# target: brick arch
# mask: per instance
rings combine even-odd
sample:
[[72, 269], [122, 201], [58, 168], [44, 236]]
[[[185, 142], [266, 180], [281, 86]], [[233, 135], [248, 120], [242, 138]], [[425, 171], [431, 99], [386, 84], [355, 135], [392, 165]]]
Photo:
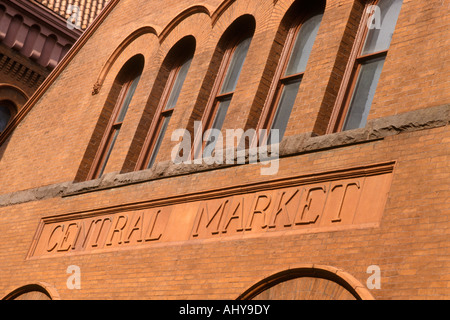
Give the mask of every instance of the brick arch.
[[99, 93], [108, 74], [114, 64], [119, 57], [126, 48], [137, 39], [142, 36], [149, 33], [158, 36], [157, 32], [154, 27], [149, 26], [145, 26], [136, 30], [124, 39], [121, 43], [114, 51], [108, 59], [102, 69], [98, 77], [96, 82], [93, 87], [92, 95], [95, 95]]
[[[313, 297], [319, 299], [330, 299], [337, 298], [361, 300], [374, 300], [374, 298], [367, 288], [366, 288], [354, 277], [350, 274], [336, 267], [320, 265], [304, 265], [300, 265], [288, 270], [284, 270], [269, 276], [260, 281], [248, 289], [236, 299], [239, 300], [250, 300], [266, 297], [268, 296], [263, 294], [275, 288], [291, 281], [316, 279], [323, 282], [319, 286], [325, 286], [329, 283], [334, 284], [339, 291], [335, 297], [320, 291], [325, 288], [320, 288], [310, 296], [308, 290], [315, 290], [312, 288], [304, 288], [303, 291], [307, 293], [302, 296]], [[285, 286], [287, 290], [293, 290], [289, 286]], [[277, 299], [277, 293], [275, 293], [275, 299]], [[290, 297], [295, 297], [295, 294]]]
[[213, 13], [211, 17], [212, 23], [214, 26], [224, 12], [237, 0], [224, 0]]
[[196, 14], [205, 14], [210, 17], [212, 17], [208, 8], [202, 5], [195, 5], [190, 7], [189, 7], [178, 14], [175, 18], [171, 20], [161, 32], [159, 36], [160, 42], [162, 43], [171, 32], [183, 21], [189, 17]]
[[16, 111], [19, 111], [23, 106], [29, 98], [29, 96], [20, 88], [19, 87], [7, 84], [0, 84], [0, 100], [10, 100], [16, 105], [17, 109]]
[[56, 289], [52, 285], [42, 282], [31, 284], [25, 285], [14, 290], [5, 296], [2, 300], [60, 300], [60, 296]]
[[211, 20], [209, 12], [207, 8], [203, 6], [193, 6], [183, 11], [167, 25], [159, 34], [158, 38], [160, 42], [154, 57], [156, 61], [152, 64], [158, 64], [158, 68], [169, 52], [177, 42], [183, 38], [189, 36], [194, 37], [199, 47], [203, 47], [208, 40], [209, 36], [209, 32], [211, 28], [210, 21]]

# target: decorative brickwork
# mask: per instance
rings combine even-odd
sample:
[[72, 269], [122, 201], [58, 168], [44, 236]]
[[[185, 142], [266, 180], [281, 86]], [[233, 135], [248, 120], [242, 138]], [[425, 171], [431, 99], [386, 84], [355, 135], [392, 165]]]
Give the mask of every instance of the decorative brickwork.
[[[174, 163], [172, 155], [181, 142], [171, 137], [177, 129], [185, 130], [194, 139], [195, 121], [202, 119], [228, 38], [241, 31], [242, 21], [254, 21], [254, 34], [221, 131], [255, 129], [265, 108], [291, 19], [306, 2], [299, 0], [204, 0], [170, 0], [164, 1], [110, 0], [97, 18], [24, 106], [0, 137], [0, 291], [0, 298], [30, 297], [60, 299], [328, 299], [450, 299], [449, 232], [450, 89], [449, 0], [404, 0], [365, 127], [326, 134], [346, 71], [357, 33], [369, 2], [361, 0], [326, 0], [323, 16], [279, 150], [276, 173], [264, 175], [261, 170], [274, 162], [250, 162], [253, 150], [245, 150], [244, 162], [225, 163]], [[173, 62], [183, 45], [195, 42], [195, 52], [153, 168], [136, 171], [136, 165], [161, 99]], [[127, 61], [140, 54], [145, 62], [140, 79], [102, 176], [89, 181], [89, 174], [117, 98], [118, 76]], [[3, 62], [0, 55], [0, 72], [13, 71], [17, 81], [32, 76]], [[45, 4], [58, 11], [57, 5], [57, 1]]]

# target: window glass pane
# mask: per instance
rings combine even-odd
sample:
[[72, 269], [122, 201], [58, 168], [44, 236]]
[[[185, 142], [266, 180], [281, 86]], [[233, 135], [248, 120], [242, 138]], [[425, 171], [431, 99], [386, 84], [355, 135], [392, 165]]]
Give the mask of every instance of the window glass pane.
[[216, 129], [221, 130], [224, 122], [227, 111], [231, 101], [231, 96], [230, 98], [220, 102], [218, 110], [213, 124], [212, 129]]
[[[381, 0], [373, 13], [371, 13], [368, 24], [370, 27], [362, 53], [362, 55], [365, 55], [389, 49], [392, 38], [400, 12], [403, 0]], [[377, 21], [377, 19], [381, 19], [381, 21]]]
[[304, 22], [299, 31], [293, 48], [287, 69], [285, 75], [290, 75], [304, 72], [316, 37], [319, 29], [320, 24], [322, 20], [323, 14], [318, 15], [314, 16]]
[[268, 144], [275, 144], [280, 142], [284, 135], [295, 100], [300, 86], [301, 80], [292, 81], [284, 86], [278, 107], [271, 127], [272, 130], [279, 130], [279, 137], [280, 141], [272, 141], [272, 135], [270, 131], [267, 145]]
[[188, 71], [191, 63], [192, 59], [190, 59], [184, 63], [179, 70], [173, 85], [173, 87], [166, 105], [164, 109], [165, 110], [173, 109], [175, 106], [177, 102], [179, 96]]
[[120, 131], [120, 129], [116, 129], [114, 133], [111, 141], [107, 150], [107, 153], [105, 154], [105, 158], [102, 165], [100, 170], [98, 174], [98, 178], [100, 178], [103, 174], [109, 159], [113, 149], [118, 136]]
[[229, 66], [227, 72], [224, 82], [222, 87], [221, 94], [226, 93], [233, 92], [235, 89], [246, 57], [252, 38], [248, 38], [239, 43], [234, 52]]
[[[220, 102], [216, 116], [214, 120], [213, 126], [210, 128], [213, 129], [221, 130], [231, 101], [231, 97], [228, 98], [228, 99]], [[212, 136], [208, 137], [208, 141], [205, 146], [204, 155], [204, 157], [209, 157], [214, 149], [217, 142], [218, 137], [211, 135]]]
[[384, 64], [385, 58], [383, 57], [367, 61], [362, 64], [356, 85], [345, 122], [343, 130], [347, 130], [365, 127], [367, 119], [377, 86], [382, 70]]
[[127, 92], [122, 105], [119, 115], [116, 121], [117, 122], [123, 122], [124, 119], [128, 109], [129, 105], [134, 94], [137, 86], [139, 82], [140, 76], [139, 76], [134, 79]]
[[0, 105], [0, 132], [2, 132], [6, 127], [11, 117], [11, 114], [9, 108], [6, 106]]
[[161, 128], [156, 142], [150, 159], [147, 168], [151, 168], [153, 165], [162, 143], [164, 137], [166, 132], [172, 115], [168, 115], [170, 116], [165, 117]]

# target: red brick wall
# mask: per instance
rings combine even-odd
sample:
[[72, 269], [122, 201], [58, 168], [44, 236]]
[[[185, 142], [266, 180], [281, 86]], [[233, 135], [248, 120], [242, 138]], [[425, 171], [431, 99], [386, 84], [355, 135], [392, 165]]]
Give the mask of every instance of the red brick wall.
[[[193, 35], [197, 42], [196, 52], [168, 131], [186, 127], [192, 114], [218, 40], [229, 25], [242, 14], [252, 14], [256, 21], [255, 35], [223, 128], [246, 128], [252, 110], [257, 110], [267, 61], [283, 15], [293, 1], [230, 1], [230, 6], [221, 6], [221, 1], [204, 1], [201, 8], [183, 11], [198, 4], [192, 1], [172, 1], [160, 7], [139, 5], [133, 0], [122, 0], [14, 131], [7, 143], [0, 147], [0, 197], [3, 201], [0, 214], [0, 297], [21, 286], [42, 281], [53, 285], [63, 299], [122, 298], [213, 298], [234, 299], [258, 281], [278, 272], [304, 264], [328, 265], [344, 270], [366, 285], [368, 265], [378, 265], [381, 270], [381, 289], [369, 291], [377, 299], [449, 298], [448, 237], [448, 195], [450, 138], [447, 125], [410, 131], [374, 140], [281, 158], [278, 174], [273, 177], [261, 176], [259, 165], [245, 165], [133, 184], [127, 186], [65, 197], [58, 196], [14, 205], [6, 205], [23, 190], [74, 181], [115, 77], [125, 62], [137, 53], [143, 54], [146, 62], [142, 76], [106, 172], [118, 172], [122, 169], [162, 62], [173, 45], [184, 36]], [[26, 259], [41, 218], [56, 215], [104, 208], [232, 186], [387, 162], [396, 161], [387, 204], [378, 227], [330, 232], [268, 236], [217, 241], [194, 240], [175, 244], [159, 244], [143, 249], [63, 256], [41, 259]], [[449, 74], [448, 1], [405, 1], [369, 117], [373, 120], [449, 103]], [[350, 0], [329, 0], [319, 32], [286, 133], [289, 138], [304, 133], [322, 134], [331, 110], [355, 29], [355, 17], [362, 8], [359, 2]], [[151, 26], [157, 33], [145, 33], [123, 49], [111, 67], [98, 94], [92, 96], [92, 90], [107, 60], [128, 35], [143, 26]], [[82, 290], [69, 290], [66, 286], [68, 265], [81, 267]], [[167, 134], [158, 160], [169, 160], [174, 144]], [[169, 23], [182, 12], [187, 12], [174, 23]], [[158, 39], [164, 29], [167, 36]]]

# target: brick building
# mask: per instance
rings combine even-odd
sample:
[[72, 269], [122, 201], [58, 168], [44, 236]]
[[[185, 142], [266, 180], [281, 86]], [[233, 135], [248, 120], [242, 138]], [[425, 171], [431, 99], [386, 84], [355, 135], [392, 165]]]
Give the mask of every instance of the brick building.
[[94, 0], [82, 3], [72, 0], [61, 2], [41, 0], [0, 0], [0, 132], [4, 130], [22, 108], [26, 102], [65, 55], [87, 27], [91, 23], [105, 5], [106, 0]]
[[0, 295], [7, 299], [446, 299], [450, 297], [449, 201], [450, 37], [450, 0], [325, 0], [321, 1], [283, 0], [232, 0], [178, 1], [111, 0], [0, 136]]

